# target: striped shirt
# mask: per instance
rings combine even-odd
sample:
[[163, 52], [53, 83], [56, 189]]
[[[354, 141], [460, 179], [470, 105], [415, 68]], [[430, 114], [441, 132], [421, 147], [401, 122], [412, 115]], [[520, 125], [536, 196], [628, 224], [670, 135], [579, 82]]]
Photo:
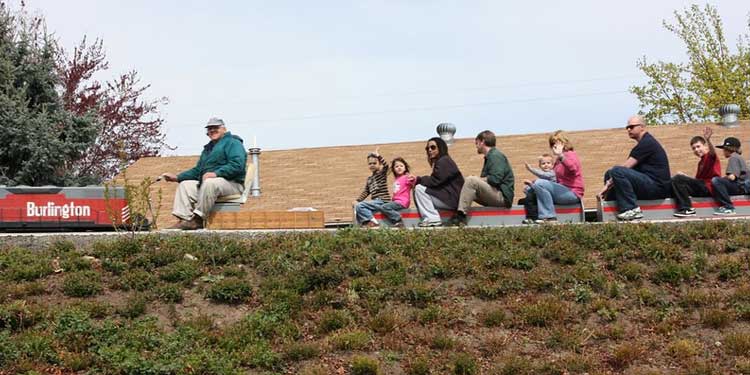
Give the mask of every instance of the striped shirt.
[[390, 202], [391, 200], [388, 190], [387, 178], [388, 166], [384, 158], [380, 155], [376, 156], [382, 167], [380, 171], [376, 171], [370, 176], [367, 179], [364, 189], [357, 199], [358, 203], [364, 200], [369, 196], [373, 199], [379, 199], [385, 202]]

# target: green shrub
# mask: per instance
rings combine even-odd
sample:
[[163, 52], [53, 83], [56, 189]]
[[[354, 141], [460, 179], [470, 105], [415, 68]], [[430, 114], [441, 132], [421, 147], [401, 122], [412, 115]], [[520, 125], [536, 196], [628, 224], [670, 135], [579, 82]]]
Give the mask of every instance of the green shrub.
[[428, 359], [423, 357], [418, 357], [412, 361], [408, 362], [406, 366], [406, 375], [430, 375], [430, 364]]
[[69, 351], [81, 352], [86, 350], [90, 345], [94, 335], [95, 329], [92, 321], [88, 313], [78, 308], [71, 308], [65, 310], [60, 313], [54, 325], [54, 334], [57, 340], [65, 346]]
[[370, 320], [369, 324], [369, 328], [376, 333], [381, 334], [386, 334], [392, 332], [396, 328], [398, 324], [398, 320], [394, 313], [385, 311], [378, 314]]
[[350, 323], [350, 318], [349, 314], [345, 311], [341, 310], [328, 310], [323, 313], [321, 317], [320, 322], [318, 326], [318, 331], [325, 334], [326, 333], [332, 332], [345, 327]]
[[724, 344], [728, 353], [736, 356], [740, 356], [747, 355], [750, 351], [750, 332], [744, 331], [740, 331], [727, 334], [724, 338]]
[[107, 271], [115, 275], [121, 275], [128, 267], [127, 263], [116, 259], [108, 258], [102, 259], [102, 268]]
[[31, 281], [48, 276], [53, 272], [51, 261], [48, 257], [42, 256], [32, 251], [24, 249], [13, 248], [8, 250], [0, 250], [0, 277], [6, 280], [15, 281]]
[[118, 308], [117, 313], [121, 316], [125, 318], [132, 319], [142, 316], [146, 311], [147, 298], [142, 294], [133, 294], [127, 298], [124, 304]]
[[135, 269], [124, 272], [119, 279], [119, 285], [124, 290], [133, 290], [141, 292], [149, 291], [157, 284], [157, 280], [153, 273], [139, 269]]
[[166, 303], [179, 303], [183, 301], [183, 294], [182, 289], [179, 285], [173, 284], [166, 284], [158, 286], [155, 290], [155, 294], [158, 299]]
[[20, 355], [19, 351], [14, 340], [11, 339], [9, 332], [4, 330], [0, 332], [0, 367], [7, 368], [14, 364], [17, 359]]
[[505, 311], [501, 308], [492, 308], [484, 311], [481, 315], [481, 319], [484, 325], [488, 327], [496, 327], [500, 326], [504, 323], [506, 319], [506, 315]]
[[705, 309], [701, 312], [700, 319], [702, 324], [707, 327], [717, 329], [723, 328], [728, 326], [733, 322], [734, 318], [731, 312], [720, 309], [714, 308]]
[[637, 262], [631, 261], [632, 262], [627, 262], [618, 267], [618, 274], [628, 281], [637, 281], [642, 279], [644, 274], [646, 274], [647, 270], [646, 266], [642, 264]]
[[362, 350], [368, 347], [370, 336], [366, 332], [355, 330], [354, 331], [342, 332], [336, 334], [329, 339], [334, 349], [339, 350]]
[[455, 339], [447, 335], [443, 334], [439, 334], [434, 337], [430, 343], [430, 348], [438, 350], [448, 350], [453, 348], [456, 344]]
[[458, 375], [471, 375], [476, 374], [478, 370], [478, 366], [474, 358], [467, 354], [463, 353], [457, 355], [453, 362], [452, 369], [453, 367], [453, 374]]
[[378, 361], [374, 359], [368, 357], [362, 356], [356, 356], [352, 359], [351, 370], [351, 375], [376, 375], [380, 373], [379, 368]]
[[102, 291], [101, 278], [98, 272], [92, 271], [82, 271], [67, 275], [63, 281], [62, 286], [62, 290], [65, 295], [72, 297], [88, 297], [96, 295]]
[[206, 297], [217, 302], [233, 304], [241, 303], [251, 296], [252, 291], [252, 287], [247, 281], [237, 278], [225, 278], [211, 285], [206, 293]]
[[559, 300], [553, 297], [548, 297], [541, 300], [523, 307], [520, 311], [520, 316], [526, 324], [542, 327], [548, 326], [560, 321], [564, 320], [565, 316], [566, 306]]
[[742, 262], [737, 259], [729, 257], [725, 257], [720, 260], [716, 265], [716, 269], [718, 273], [718, 278], [722, 281], [726, 281], [734, 279], [738, 277], [742, 274], [743, 266]]
[[692, 278], [695, 273], [691, 265], [682, 264], [671, 261], [665, 261], [659, 265], [652, 278], [655, 283], [668, 283], [673, 285], [677, 285]]
[[188, 284], [190, 283], [201, 274], [198, 264], [194, 261], [186, 260], [182, 260], [170, 264], [164, 267], [159, 270], [159, 278], [165, 281], [173, 283], [181, 283]]
[[286, 347], [284, 355], [284, 359], [291, 361], [298, 361], [307, 360], [316, 357], [320, 354], [320, 350], [318, 345], [311, 343], [293, 343]]

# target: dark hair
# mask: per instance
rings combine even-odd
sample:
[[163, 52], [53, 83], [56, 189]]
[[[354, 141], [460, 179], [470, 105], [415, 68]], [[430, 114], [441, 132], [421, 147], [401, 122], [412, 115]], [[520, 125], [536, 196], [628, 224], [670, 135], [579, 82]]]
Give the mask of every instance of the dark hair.
[[736, 153], [740, 155], [742, 154], [742, 152], [740, 148], [732, 146], [724, 146], [723, 149], [731, 152], [732, 153]]
[[396, 162], [400, 162], [404, 165], [405, 169], [405, 173], [409, 173], [410, 172], [410, 168], [408, 163], [401, 157], [397, 157], [392, 160], [391, 165], [391, 170], [393, 173], [394, 177], [398, 177], [396, 174], [395, 167], [394, 169], [395, 165]]
[[[432, 138], [431, 138], [427, 141], [428, 145], [430, 141], [435, 142], [438, 148], [438, 156], [434, 159], [436, 160], [443, 156], [449, 155], [448, 154], [448, 147], [444, 140], [442, 138], [438, 137], [434, 137]], [[429, 152], [426, 152], [427, 154], [428, 163], [432, 166], [433, 166], [434, 160], [431, 160], [429, 156]]]
[[706, 141], [704, 137], [700, 136], [695, 136], [691, 138], [690, 142], [690, 146], [694, 145], [696, 143], [706, 144]]
[[481, 132], [476, 136], [475, 140], [481, 140], [485, 146], [490, 147], [495, 147], [496, 145], [496, 137], [494, 133], [490, 130], [486, 130]]
[[373, 158], [378, 159], [378, 155], [373, 152], [371, 152], [367, 154], [367, 158], [369, 161], [369, 158]]

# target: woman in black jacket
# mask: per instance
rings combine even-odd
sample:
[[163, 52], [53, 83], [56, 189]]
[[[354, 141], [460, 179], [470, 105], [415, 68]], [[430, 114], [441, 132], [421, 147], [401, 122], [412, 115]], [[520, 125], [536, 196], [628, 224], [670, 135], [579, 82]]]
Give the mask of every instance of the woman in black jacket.
[[432, 168], [432, 173], [428, 176], [415, 177], [417, 185], [414, 190], [414, 199], [422, 220], [419, 225], [423, 227], [440, 226], [441, 221], [438, 209], [457, 210], [458, 202], [464, 179], [458, 167], [448, 154], [447, 144], [439, 136], [429, 139], [425, 148], [428, 161]]

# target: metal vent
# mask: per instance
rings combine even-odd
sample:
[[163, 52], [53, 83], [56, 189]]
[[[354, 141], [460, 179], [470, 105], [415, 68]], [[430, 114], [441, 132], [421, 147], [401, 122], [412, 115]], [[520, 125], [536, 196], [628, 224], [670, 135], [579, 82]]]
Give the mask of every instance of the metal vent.
[[437, 132], [441, 139], [445, 141], [448, 146], [452, 145], [454, 141], [454, 137], [456, 130], [456, 126], [451, 123], [440, 123], [437, 127]]
[[740, 109], [739, 105], [735, 104], [728, 104], [720, 107], [719, 109], [719, 113], [722, 117], [721, 122], [723, 126], [728, 127], [735, 127], [739, 125], [738, 121], [738, 117], [740, 113]]

